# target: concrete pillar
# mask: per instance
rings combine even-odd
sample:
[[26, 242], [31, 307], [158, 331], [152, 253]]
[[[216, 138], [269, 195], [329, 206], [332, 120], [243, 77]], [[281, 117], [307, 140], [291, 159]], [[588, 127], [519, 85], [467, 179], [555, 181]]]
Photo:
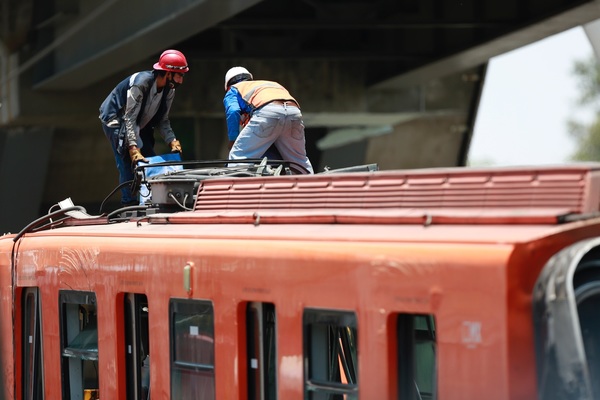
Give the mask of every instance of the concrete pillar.
[[322, 172], [324, 168], [324, 165], [322, 165], [323, 155], [317, 144], [319, 140], [326, 136], [329, 131], [329, 129], [325, 127], [306, 127], [305, 130], [306, 147], [307, 155], [313, 167], [314, 173]]
[[371, 137], [367, 142], [364, 157], [364, 163], [377, 163], [381, 170], [456, 166], [457, 158], [466, 129], [463, 116], [459, 114], [450, 114], [420, 118], [394, 126], [390, 133]]
[[197, 160], [228, 159], [228, 143], [226, 126], [224, 114], [223, 117], [217, 118], [200, 118], [197, 120], [196, 147]]
[[53, 129], [40, 127], [27, 128], [23, 127], [0, 129], [0, 233], [18, 232], [30, 222], [40, 217], [40, 210], [52, 144], [53, 136]]
[[18, 57], [17, 53], [9, 55], [7, 48], [0, 42], [0, 125], [5, 124], [11, 121], [19, 115], [19, 93], [18, 76], [16, 72], [18, 68]]

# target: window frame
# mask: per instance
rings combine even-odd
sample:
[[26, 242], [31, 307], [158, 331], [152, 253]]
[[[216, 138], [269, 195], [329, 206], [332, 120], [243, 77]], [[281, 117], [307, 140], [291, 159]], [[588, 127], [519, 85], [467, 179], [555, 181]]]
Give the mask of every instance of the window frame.
[[[185, 393], [183, 385], [177, 385], [175, 380], [182, 379], [185, 375], [183, 374], [211, 379], [209, 390], [204, 390], [202, 394], [202, 400], [209, 399], [214, 400], [216, 384], [215, 377], [215, 349], [214, 340], [215, 336], [214, 321], [215, 316], [213, 303], [208, 300], [186, 299], [178, 299], [172, 298], [169, 305], [170, 369], [171, 376], [170, 391], [172, 398], [188, 398], [187, 395], [192, 396], [199, 393]], [[176, 314], [186, 315], [190, 318], [197, 316], [209, 316], [210, 331], [200, 329], [200, 326], [187, 326], [192, 332], [188, 335], [195, 336], [204, 336], [203, 340], [195, 345], [202, 347], [205, 343], [213, 341], [208, 358], [212, 358], [212, 363], [177, 360], [176, 357], [179, 343], [177, 339]], [[183, 390], [177, 394], [175, 390]], [[204, 333], [209, 333], [209, 335], [201, 335]]]
[[[80, 389], [82, 397], [87, 391], [97, 394], [99, 390], [100, 372], [98, 365], [99, 354], [98, 349], [98, 327], [96, 294], [92, 292], [61, 290], [59, 294], [59, 306], [61, 353], [61, 366], [63, 398], [71, 398], [73, 393]], [[95, 317], [87, 326], [82, 326], [82, 322], [80, 317], [81, 309], [84, 304], [94, 311]], [[95, 388], [86, 386], [85, 377], [86, 369], [94, 369], [96, 373]], [[80, 338], [86, 343], [94, 344], [94, 335], [96, 347], [89, 349], [74, 347], [73, 344]], [[76, 364], [78, 360], [82, 364]]]

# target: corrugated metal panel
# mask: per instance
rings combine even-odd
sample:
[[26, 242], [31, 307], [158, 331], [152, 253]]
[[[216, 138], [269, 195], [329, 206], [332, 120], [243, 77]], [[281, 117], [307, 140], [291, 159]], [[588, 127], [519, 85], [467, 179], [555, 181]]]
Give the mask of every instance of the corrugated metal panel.
[[326, 174], [256, 178], [236, 178], [203, 181], [199, 189], [195, 207], [195, 211], [224, 210], [311, 210], [321, 213], [325, 210], [384, 209], [437, 210], [433, 213], [440, 215], [440, 210], [445, 210], [445, 217], [474, 215], [483, 211], [488, 219], [495, 214], [506, 219], [506, 210], [513, 210], [512, 216], [523, 216], [535, 210], [530, 216], [543, 214], [556, 216], [558, 212], [569, 214], [580, 214], [598, 211], [598, 199], [589, 199], [590, 195], [597, 196], [599, 183], [598, 174], [598, 164], [560, 167], [487, 169], [476, 170], [461, 168], [438, 169], [414, 171], [382, 171], [371, 173]]

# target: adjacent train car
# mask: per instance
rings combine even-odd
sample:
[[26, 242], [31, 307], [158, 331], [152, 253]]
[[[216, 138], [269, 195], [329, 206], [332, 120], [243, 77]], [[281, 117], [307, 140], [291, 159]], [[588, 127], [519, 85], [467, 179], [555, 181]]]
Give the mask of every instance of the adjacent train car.
[[4, 399], [221, 399], [284, 400], [392, 399], [396, 400], [471, 399], [600, 399], [600, 164], [537, 168], [433, 169], [398, 171], [333, 171], [312, 175], [285, 175], [260, 165], [245, 177], [189, 168], [146, 180], [152, 198], [142, 205], [96, 216], [65, 202], [18, 233], [0, 237], [1, 365]]

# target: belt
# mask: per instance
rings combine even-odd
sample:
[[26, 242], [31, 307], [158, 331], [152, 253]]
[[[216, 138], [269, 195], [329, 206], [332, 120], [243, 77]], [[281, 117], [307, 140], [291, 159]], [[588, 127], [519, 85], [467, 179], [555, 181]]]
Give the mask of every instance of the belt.
[[284, 100], [286, 101], [280, 100], [275, 100], [270, 102], [267, 104], [280, 105], [285, 105], [289, 106], [298, 107], [298, 105], [295, 101], [291, 100]]

